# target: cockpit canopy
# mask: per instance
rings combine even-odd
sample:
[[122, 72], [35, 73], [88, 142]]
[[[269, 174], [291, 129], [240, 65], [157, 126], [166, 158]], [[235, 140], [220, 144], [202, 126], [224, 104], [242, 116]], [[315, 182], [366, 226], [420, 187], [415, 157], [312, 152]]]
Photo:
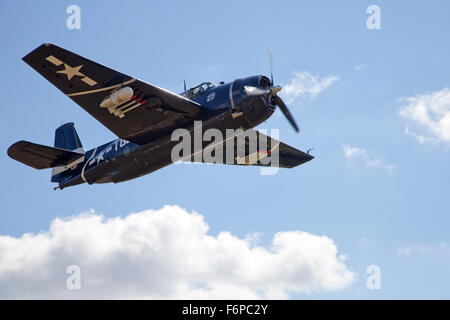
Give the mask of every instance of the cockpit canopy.
[[209, 81], [205, 82], [204, 82], [197, 86], [188, 90], [182, 94], [184, 96], [190, 99], [194, 98], [200, 95], [208, 90], [212, 88], [215, 88], [216, 86], [213, 82]]

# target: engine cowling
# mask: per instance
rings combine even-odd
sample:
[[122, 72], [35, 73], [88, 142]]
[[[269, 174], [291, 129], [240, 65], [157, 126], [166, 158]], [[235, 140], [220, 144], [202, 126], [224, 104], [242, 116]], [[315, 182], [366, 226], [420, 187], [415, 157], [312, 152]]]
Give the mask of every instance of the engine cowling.
[[240, 120], [240, 115], [244, 115], [244, 120], [249, 124], [243, 127], [253, 127], [266, 120], [274, 111], [274, 106], [269, 103], [267, 95], [261, 95], [263, 96], [249, 94], [245, 88], [267, 89], [271, 82], [265, 77], [261, 75], [238, 79], [231, 83], [230, 94], [230, 98], [232, 105], [232, 112], [236, 115], [232, 117]]

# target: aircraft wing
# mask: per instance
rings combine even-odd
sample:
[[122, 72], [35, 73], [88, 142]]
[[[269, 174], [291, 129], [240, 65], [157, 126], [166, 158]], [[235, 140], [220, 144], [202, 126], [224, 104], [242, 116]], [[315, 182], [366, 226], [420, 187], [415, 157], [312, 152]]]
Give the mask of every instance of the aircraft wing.
[[[202, 161], [197, 161], [195, 153], [187, 161], [193, 162], [212, 163], [239, 165], [268, 166], [283, 168], [291, 168], [312, 160], [314, 157], [279, 141], [263, 134], [256, 130], [250, 129], [241, 134], [237, 135], [230, 139], [226, 139], [220, 144], [209, 143], [203, 150], [203, 157]], [[222, 157], [215, 157], [217, 153], [213, 150], [217, 147], [222, 149]], [[227, 154], [228, 150], [232, 156], [231, 161], [227, 161]], [[242, 139], [243, 144], [239, 142], [240, 136]]]
[[160, 137], [176, 127], [181, 126], [185, 120], [194, 117], [202, 111], [201, 105], [182, 96], [129, 76], [92, 61], [52, 44], [47, 43], [40, 46], [25, 56], [23, 60], [44, 77], [119, 137], [137, 143], [144, 143]]

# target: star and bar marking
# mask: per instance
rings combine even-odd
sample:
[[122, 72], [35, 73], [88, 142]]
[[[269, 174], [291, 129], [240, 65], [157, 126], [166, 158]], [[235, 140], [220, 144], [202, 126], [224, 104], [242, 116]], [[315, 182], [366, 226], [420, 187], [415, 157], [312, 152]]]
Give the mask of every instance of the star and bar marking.
[[70, 80], [75, 76], [79, 76], [84, 77], [80, 79], [90, 86], [93, 86], [97, 84], [97, 82], [80, 72], [80, 71], [83, 66], [84, 65], [75, 66], [77, 67], [72, 67], [55, 57], [51, 55], [46, 58], [46, 60], [56, 66], [64, 65], [64, 69], [62, 70], [56, 71], [57, 73], [64, 74], [67, 76], [68, 80]]

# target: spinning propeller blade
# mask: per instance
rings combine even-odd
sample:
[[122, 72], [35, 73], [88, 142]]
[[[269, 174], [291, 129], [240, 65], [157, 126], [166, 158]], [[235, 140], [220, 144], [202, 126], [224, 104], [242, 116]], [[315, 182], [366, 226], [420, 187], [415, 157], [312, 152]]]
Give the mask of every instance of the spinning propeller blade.
[[[292, 115], [283, 101], [277, 94], [281, 89], [281, 86], [274, 86], [273, 77], [273, 60], [272, 51], [269, 47], [268, 49], [268, 53], [270, 68], [271, 86], [269, 91], [272, 98], [275, 103], [279, 107], [281, 111], [290, 123], [297, 133], [299, 132], [299, 129]], [[263, 88], [259, 90], [263, 91]]]
[[268, 53], [270, 69], [271, 82], [271, 86], [273, 86], [273, 61], [272, 52], [271, 48], [268, 48]]
[[278, 106], [287, 119], [298, 134], [299, 130], [299, 129], [293, 117], [285, 104], [279, 96], [275, 95], [274, 97], [273, 95], [274, 101]]

